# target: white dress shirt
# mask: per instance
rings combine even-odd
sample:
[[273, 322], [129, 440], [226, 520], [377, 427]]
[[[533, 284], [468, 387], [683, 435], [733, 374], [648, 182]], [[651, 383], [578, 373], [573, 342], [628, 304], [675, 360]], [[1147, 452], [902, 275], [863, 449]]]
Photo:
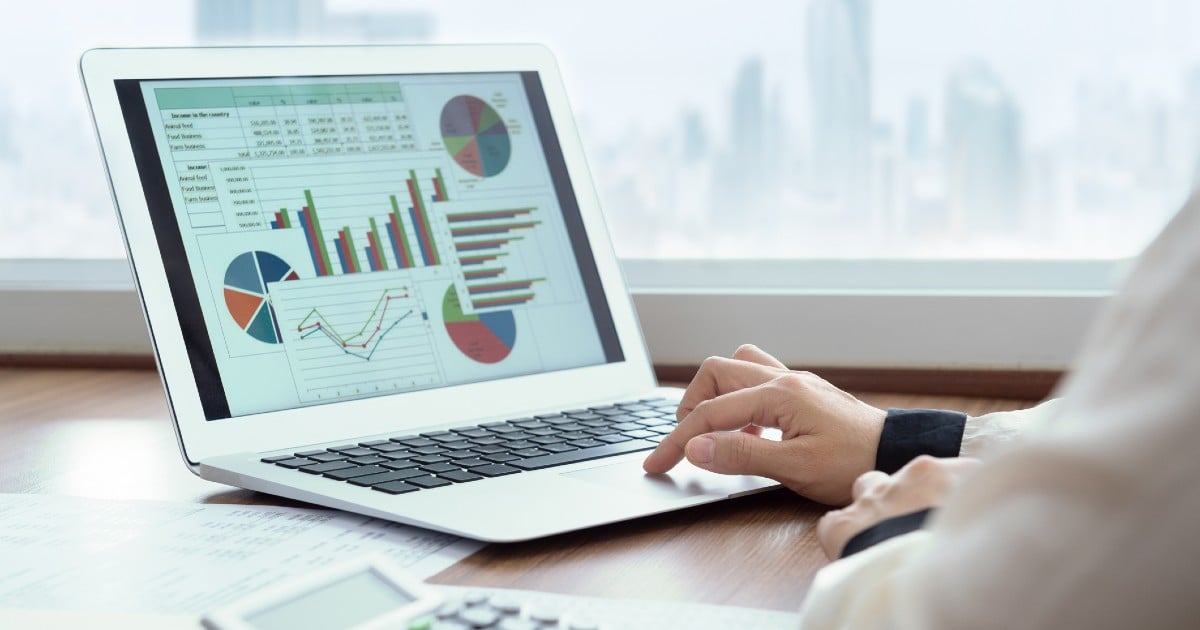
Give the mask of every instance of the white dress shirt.
[[1200, 194], [1179, 213], [1141, 257], [1122, 289], [1097, 320], [1057, 400], [1023, 412], [992, 414], [968, 420], [961, 454], [982, 457], [986, 463], [964, 481], [921, 531], [899, 536], [821, 569], [802, 608], [802, 628], [1008, 629], [1200, 628]]

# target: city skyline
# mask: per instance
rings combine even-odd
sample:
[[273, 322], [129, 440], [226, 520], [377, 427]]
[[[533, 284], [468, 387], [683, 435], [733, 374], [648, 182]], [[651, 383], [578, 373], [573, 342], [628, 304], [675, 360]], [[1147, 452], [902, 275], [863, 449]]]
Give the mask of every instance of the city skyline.
[[[1136, 55], [1148, 68], [1113, 62], [1098, 35], [1065, 32], [1073, 48], [1093, 52], [1090, 63], [1050, 56], [1038, 68], [1025, 68], [1029, 54], [965, 26], [981, 43], [911, 35], [929, 26], [885, 3], [864, 0], [815, 0], [786, 7], [760, 35], [729, 30], [729, 51], [706, 51], [704, 29], [717, 29], [723, 8], [705, 5], [713, 23], [698, 21], [695, 37], [664, 46], [609, 51], [569, 8], [546, 8], [545, 18], [577, 36], [545, 35], [561, 60], [591, 167], [621, 254], [628, 256], [901, 256], [1096, 256], [1132, 254], [1162, 224], [1200, 174], [1200, 46], [1190, 41], [1170, 64], [1158, 63], [1159, 48], [1143, 45]], [[121, 255], [81, 98], [64, 73], [48, 73], [69, 97], [52, 102], [33, 101], [37, 92], [6, 89], [0, 102], [0, 183], [24, 201], [5, 229], [5, 249], [31, 255], [58, 255], [35, 230], [41, 216], [62, 219], [61, 239], [81, 241], [70, 253]], [[471, 21], [435, 4], [397, 12], [391, 2], [275, 0], [261, 3], [200, 0], [181, 14], [163, 14], [172, 27], [158, 36], [177, 42], [480, 41], [475, 33], [490, 32], [525, 41], [535, 27], [505, 21], [488, 4], [469, 0], [462, 7], [478, 12]], [[1033, 10], [1030, 0], [1014, 0], [1009, 17], [992, 4], [975, 7], [1000, 32]], [[1167, 1], [1145, 2], [1147, 22], [1161, 32], [1154, 44], [1180, 46], [1178, 30], [1159, 16]], [[1109, 37], [1133, 10], [1131, 3], [1108, 2], [1092, 29]], [[944, 12], [950, 21], [970, 12], [946, 0], [915, 0], [915, 7]], [[658, 52], [642, 64], [625, 64], [622, 55], [642, 55], [646, 49]], [[8, 69], [0, 78], [8, 86], [27, 69]], [[139, 2], [125, 2], [114, 13], [127, 19]], [[1048, 47], [1046, 34], [1033, 29], [1028, 39]], [[78, 177], [65, 186], [62, 164]], [[1054, 7], [1047, 19], [1059, 19], [1069, 11]], [[127, 28], [122, 36], [137, 41], [137, 29]], [[1139, 33], [1151, 27], [1138, 23], [1127, 28]], [[629, 35], [645, 25], [621, 25]], [[60, 59], [74, 63], [72, 47]]]

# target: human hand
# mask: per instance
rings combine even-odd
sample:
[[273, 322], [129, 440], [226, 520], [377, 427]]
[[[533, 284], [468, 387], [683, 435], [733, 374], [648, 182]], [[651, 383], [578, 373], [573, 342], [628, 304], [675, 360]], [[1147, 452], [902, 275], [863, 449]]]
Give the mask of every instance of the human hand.
[[939, 458], [923, 455], [914, 459], [892, 476], [877, 470], [864, 473], [855, 480], [852, 490], [854, 502], [843, 509], [830, 511], [820, 519], [817, 529], [817, 537], [830, 561], [837, 559], [848, 542], [857, 534], [887, 519], [940, 505], [953, 488], [957, 486], [966, 475], [980, 464], [980, 460], [969, 458]]
[[[811, 373], [788, 370], [782, 363], [753, 345], [743, 345], [729, 359], [713, 356], [705, 361], [685, 392], [677, 411], [678, 425], [645, 460], [643, 467], [650, 474], [666, 473], [684, 457], [699, 468], [726, 474], [748, 474], [772, 478], [801, 495], [829, 505], [844, 505], [850, 501], [852, 480], [872, 469], [886, 413], [859, 400]], [[763, 427], [780, 428], [782, 440], [770, 440], [757, 436]]]

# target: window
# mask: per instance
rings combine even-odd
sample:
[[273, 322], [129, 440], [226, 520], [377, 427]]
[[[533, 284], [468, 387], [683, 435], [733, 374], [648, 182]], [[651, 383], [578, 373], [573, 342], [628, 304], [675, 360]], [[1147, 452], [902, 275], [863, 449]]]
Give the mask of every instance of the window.
[[[87, 47], [251, 43], [379, 43], [537, 41], [549, 45], [559, 56], [601, 198], [635, 291], [664, 296], [676, 291], [804, 289], [810, 293], [888, 292], [1102, 295], [1109, 284], [1111, 262], [1137, 253], [1200, 181], [1200, 40], [1189, 31], [1200, 21], [1200, 5], [1184, 0], [908, 0], [831, 0], [664, 3], [611, 0], [605, 3], [381, 0], [196, 0], [190, 3], [113, 0], [101, 12], [85, 2], [25, 4], [0, 25], [6, 64], [0, 67], [0, 258], [119, 259], [123, 254], [76, 71], [77, 55]], [[769, 260], [716, 266], [683, 261], [714, 258]]]

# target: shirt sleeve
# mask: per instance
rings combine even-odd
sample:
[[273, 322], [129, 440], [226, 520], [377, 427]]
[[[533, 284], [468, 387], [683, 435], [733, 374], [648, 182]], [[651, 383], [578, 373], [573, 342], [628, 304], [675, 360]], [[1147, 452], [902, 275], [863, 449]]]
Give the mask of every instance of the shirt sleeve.
[[1032, 408], [1015, 411], [996, 412], [979, 416], [967, 418], [962, 434], [961, 447], [958, 455], [983, 459], [998, 448], [1012, 442], [1029, 429], [1043, 424], [1054, 414], [1059, 405], [1059, 399], [1050, 399]]
[[959, 455], [967, 416], [961, 412], [925, 409], [901, 409], [893, 408], [888, 411], [880, 438], [876, 460], [876, 469], [892, 475], [915, 457], [923, 454], [938, 457], [954, 457]]

